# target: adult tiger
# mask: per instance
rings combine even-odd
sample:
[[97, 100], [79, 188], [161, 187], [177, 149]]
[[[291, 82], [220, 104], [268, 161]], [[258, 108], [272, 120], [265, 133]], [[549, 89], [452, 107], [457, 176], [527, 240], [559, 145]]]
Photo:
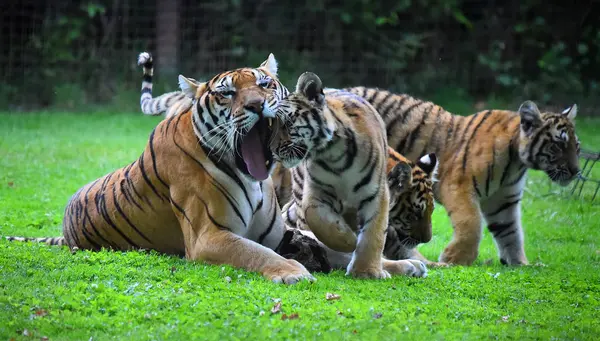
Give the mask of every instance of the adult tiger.
[[280, 243], [285, 231], [269, 174], [273, 167], [273, 157], [269, 147], [269, 138], [272, 133], [271, 121], [276, 117], [276, 103], [289, 92], [277, 79], [277, 63], [272, 54], [259, 68], [243, 68], [218, 74], [206, 83], [198, 83], [180, 75], [179, 80], [182, 91], [194, 104], [187, 110], [159, 123], [149, 136], [149, 141], [138, 160], [83, 187], [72, 196], [67, 205], [63, 222], [63, 237], [37, 240], [54, 244], [66, 244], [72, 248], [98, 250], [102, 248], [121, 250], [140, 249], [153, 249], [163, 253], [181, 255], [191, 260], [200, 260], [217, 264], [228, 264], [251, 271], [257, 271], [274, 282], [293, 283], [302, 279], [313, 279], [304, 266], [293, 260], [285, 259], [273, 251]]
[[426, 150], [437, 154], [440, 162], [438, 181], [434, 187], [436, 198], [445, 206], [454, 228], [453, 239], [440, 256], [440, 262], [469, 265], [477, 258], [481, 235], [482, 214], [498, 248], [500, 261], [504, 264], [527, 264], [520, 213], [520, 204], [528, 168], [544, 171], [554, 181], [566, 186], [579, 172], [578, 154], [579, 145], [574, 126], [577, 109], [576, 104], [561, 113], [541, 112], [533, 102], [527, 101], [522, 104], [517, 112], [501, 110], [488, 110], [464, 117], [451, 114], [439, 106], [404, 94], [395, 94], [384, 90], [357, 87], [345, 89], [364, 98], [376, 108], [386, 124], [389, 145], [413, 161]]

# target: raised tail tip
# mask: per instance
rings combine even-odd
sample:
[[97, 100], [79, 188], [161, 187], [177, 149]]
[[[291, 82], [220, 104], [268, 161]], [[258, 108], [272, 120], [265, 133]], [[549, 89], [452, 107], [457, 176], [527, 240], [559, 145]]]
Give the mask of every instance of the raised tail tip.
[[153, 60], [152, 55], [148, 52], [143, 52], [139, 54], [138, 59], [138, 65], [147, 67], [151, 67], [152, 65]]

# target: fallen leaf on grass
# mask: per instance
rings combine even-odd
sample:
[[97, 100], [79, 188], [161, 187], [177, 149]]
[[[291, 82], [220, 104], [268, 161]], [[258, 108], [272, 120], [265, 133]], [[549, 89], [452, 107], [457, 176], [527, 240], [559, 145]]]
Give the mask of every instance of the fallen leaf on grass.
[[48, 314], [47, 310], [43, 309], [38, 309], [36, 310], [35, 311], [35, 315], [38, 316], [42, 317], [47, 315]]
[[382, 317], [382, 313], [375, 313], [373, 316], [374, 319], [378, 319]]
[[41, 341], [47, 341], [50, 339], [46, 336], [42, 336], [44, 337], [41, 337]]
[[357, 330], [353, 330], [352, 332], [353, 334], [357, 334]]
[[279, 313], [281, 310], [281, 302], [278, 302], [272, 307], [271, 312], [273, 314]]
[[8, 182], [8, 186], [11, 187], [15, 186], [14, 185], [14, 182], [10, 181], [12, 182]]
[[259, 313], [259, 316], [264, 316], [265, 314], [265, 312], [261, 310]]
[[230, 276], [226, 276], [224, 279], [227, 283], [231, 283], [232, 280]]
[[343, 312], [338, 310], [336, 311], [337, 315], [341, 315], [339, 316], [343, 315]]
[[502, 316], [501, 318], [502, 322], [508, 322], [508, 321], [510, 317], [509, 315], [505, 315], [507, 316]]
[[175, 275], [174, 274], [176, 271], [176, 267], [174, 266], [169, 270], [171, 271], [171, 275]]
[[336, 300], [341, 298], [341, 296], [333, 293], [326, 293], [326, 300]]
[[288, 315], [284, 313], [281, 318], [281, 320], [285, 320], [289, 319], [290, 320], [294, 319], [298, 319], [299, 317], [298, 313], [293, 313], [288, 316]]
[[26, 329], [24, 329], [22, 333], [23, 336], [30, 336], [30, 332]]

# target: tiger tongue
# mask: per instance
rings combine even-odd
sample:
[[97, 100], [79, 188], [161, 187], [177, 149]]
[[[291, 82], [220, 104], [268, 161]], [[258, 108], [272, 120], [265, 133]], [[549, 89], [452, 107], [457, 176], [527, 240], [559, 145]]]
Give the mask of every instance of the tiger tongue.
[[248, 133], [245, 137], [241, 146], [242, 157], [246, 165], [248, 171], [255, 179], [260, 181], [264, 180], [269, 176], [262, 144], [259, 134], [259, 129], [255, 127], [248, 132]]

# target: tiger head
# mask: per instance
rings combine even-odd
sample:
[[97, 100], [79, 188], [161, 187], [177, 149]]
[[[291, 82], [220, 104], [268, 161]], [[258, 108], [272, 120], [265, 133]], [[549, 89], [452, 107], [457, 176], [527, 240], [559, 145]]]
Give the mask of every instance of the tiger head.
[[278, 133], [279, 142], [275, 146], [275, 153], [285, 168], [292, 168], [299, 164], [307, 155], [317, 153], [321, 150], [333, 139], [335, 127], [335, 119], [327, 107], [322, 83], [318, 76], [309, 72], [305, 72], [298, 79], [295, 91], [281, 101], [278, 110], [284, 121], [285, 128]]
[[218, 74], [207, 82], [201, 82], [179, 75], [179, 84], [181, 89], [193, 102], [192, 109], [193, 127], [203, 147], [209, 156], [214, 155], [216, 159], [231, 162], [244, 174], [253, 179], [261, 181], [268, 177], [274, 166], [273, 155], [269, 147], [274, 128], [273, 124], [276, 120], [276, 110], [281, 100], [288, 95], [288, 91], [277, 79], [277, 62], [271, 53], [267, 60], [257, 68], [242, 68]]
[[578, 157], [580, 152], [580, 144], [575, 131], [574, 120], [577, 113], [577, 108], [575, 104], [561, 113], [541, 112], [533, 101], [526, 101], [520, 107], [518, 111], [520, 115], [520, 131], [519, 154], [520, 158], [525, 165], [530, 168], [543, 171], [549, 176], [551, 180], [565, 186], [569, 184], [580, 172]]
[[430, 242], [432, 235], [432, 227], [431, 218], [434, 208], [433, 181], [437, 172], [438, 162], [436, 155], [432, 153], [423, 156], [415, 163], [405, 160], [399, 160], [392, 155], [388, 159], [388, 180], [388, 184], [390, 195], [388, 229], [384, 251], [385, 256], [391, 259], [401, 259], [406, 258], [406, 251], [415, 247], [419, 244]]

